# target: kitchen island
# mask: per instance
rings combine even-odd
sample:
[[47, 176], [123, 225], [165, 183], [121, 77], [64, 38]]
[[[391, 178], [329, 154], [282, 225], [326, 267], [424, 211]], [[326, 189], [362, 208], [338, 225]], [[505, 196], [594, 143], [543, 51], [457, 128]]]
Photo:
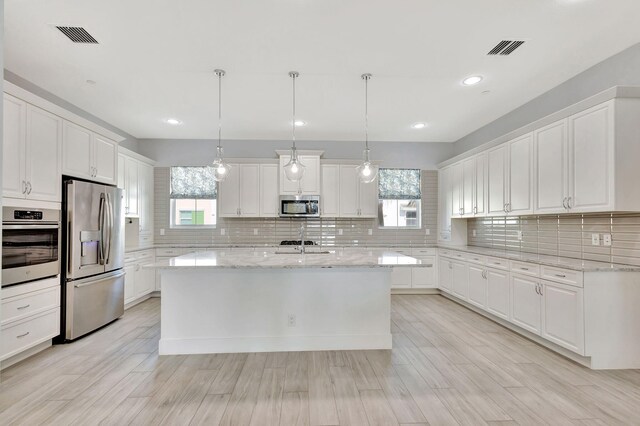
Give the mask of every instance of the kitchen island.
[[392, 344], [390, 328], [390, 291], [392, 267], [420, 267], [421, 261], [398, 253], [374, 250], [341, 250], [297, 252], [288, 252], [249, 250], [227, 250], [205, 251], [176, 257], [154, 265], [160, 272], [162, 286], [160, 355], [177, 354], [377, 349], [390, 349]]

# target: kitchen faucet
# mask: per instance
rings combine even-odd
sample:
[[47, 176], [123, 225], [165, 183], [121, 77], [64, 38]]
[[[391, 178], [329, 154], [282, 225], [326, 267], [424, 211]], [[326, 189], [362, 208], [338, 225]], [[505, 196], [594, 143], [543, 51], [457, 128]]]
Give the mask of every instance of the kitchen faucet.
[[304, 254], [305, 252], [305, 229], [304, 224], [301, 224], [299, 232], [300, 244], [300, 246], [299, 250], [301, 254]]

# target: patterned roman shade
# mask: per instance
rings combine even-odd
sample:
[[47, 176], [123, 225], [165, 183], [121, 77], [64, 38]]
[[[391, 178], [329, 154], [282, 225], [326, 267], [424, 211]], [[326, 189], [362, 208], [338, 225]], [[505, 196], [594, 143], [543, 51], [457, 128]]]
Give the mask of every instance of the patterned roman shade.
[[379, 170], [379, 199], [421, 199], [420, 169], [393, 169], [385, 168]]
[[213, 167], [171, 167], [170, 199], [217, 199], [217, 187], [216, 182], [213, 177]]

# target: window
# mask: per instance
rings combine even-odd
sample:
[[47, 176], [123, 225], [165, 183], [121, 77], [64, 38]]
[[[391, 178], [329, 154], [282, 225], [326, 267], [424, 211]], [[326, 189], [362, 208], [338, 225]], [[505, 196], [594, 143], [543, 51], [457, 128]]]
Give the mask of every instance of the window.
[[213, 171], [211, 167], [171, 167], [170, 195], [171, 227], [212, 227], [216, 226], [217, 198], [217, 186], [213, 176]]
[[383, 228], [421, 228], [421, 196], [420, 173], [420, 169], [380, 169], [378, 185], [379, 193], [379, 205], [378, 210], [379, 222], [379, 226]]

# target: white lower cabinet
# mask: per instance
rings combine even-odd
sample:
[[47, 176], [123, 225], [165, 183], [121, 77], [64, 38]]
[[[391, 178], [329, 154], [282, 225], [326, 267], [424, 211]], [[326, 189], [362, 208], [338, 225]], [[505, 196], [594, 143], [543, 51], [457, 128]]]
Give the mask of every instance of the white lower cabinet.
[[412, 288], [437, 288], [436, 277], [436, 267], [435, 256], [428, 256], [420, 259], [423, 263], [422, 267], [411, 268], [412, 280]]
[[396, 267], [392, 268], [391, 277], [391, 289], [411, 288], [412, 268], [410, 267]]
[[511, 299], [511, 304], [510, 321], [519, 326], [535, 334], [541, 334], [542, 322], [542, 304], [539, 292], [540, 282], [538, 278], [514, 274], [511, 277], [510, 283]]
[[454, 295], [466, 301], [468, 299], [469, 289], [469, 273], [468, 266], [464, 263], [456, 262], [452, 262], [452, 290]]
[[130, 253], [125, 256], [125, 293], [124, 297], [125, 306], [143, 298], [152, 292], [156, 290], [156, 274], [155, 269], [146, 267], [155, 262], [155, 255], [153, 249]]
[[543, 313], [542, 322], [542, 337], [547, 339], [561, 346], [583, 355], [584, 351], [584, 314], [583, 289], [567, 285], [546, 281], [542, 281], [542, 286], [541, 290], [542, 296]]
[[439, 258], [438, 263], [438, 267], [439, 285], [440, 289], [448, 293], [452, 293], [452, 270], [453, 266], [451, 261], [445, 258]]
[[510, 293], [509, 286], [509, 273], [505, 271], [487, 269], [486, 273], [487, 279], [487, 302], [486, 309], [491, 313], [506, 320], [509, 319]]
[[469, 283], [468, 286], [469, 289], [468, 294], [468, 302], [482, 308], [486, 308], [487, 292], [487, 280], [485, 277], [486, 270], [481, 266], [469, 265], [468, 270]]
[[59, 276], [47, 279], [35, 281], [15, 286], [6, 287], [2, 291], [2, 295], [0, 311], [0, 361], [13, 357], [26, 350], [52, 339], [60, 334], [60, 285]]

